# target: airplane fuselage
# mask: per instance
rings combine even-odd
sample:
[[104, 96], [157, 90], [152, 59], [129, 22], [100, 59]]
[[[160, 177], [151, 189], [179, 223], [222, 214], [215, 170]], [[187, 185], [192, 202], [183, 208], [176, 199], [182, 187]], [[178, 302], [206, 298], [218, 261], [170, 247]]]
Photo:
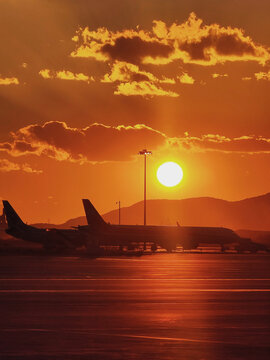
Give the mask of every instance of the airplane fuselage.
[[89, 232], [91, 238], [98, 242], [101, 245], [120, 245], [125, 246], [129, 244], [140, 244], [145, 243], [152, 244], [156, 244], [168, 250], [172, 250], [181, 245], [184, 249], [192, 249], [197, 247], [201, 244], [216, 244], [223, 245], [229, 243], [238, 243], [241, 239], [236, 233], [231, 230], [226, 228], [210, 227], [191, 227], [185, 226], [181, 227], [175, 226], [152, 226], [130, 225], [112, 225], [108, 224], [105, 226], [96, 228], [89, 226], [83, 226], [79, 227], [81, 230]]
[[20, 239], [30, 242], [40, 243], [47, 248], [74, 248], [85, 245], [85, 239], [79, 234], [77, 230], [67, 229], [42, 229], [38, 228], [28, 225], [24, 224], [24, 226], [15, 227], [6, 229], [6, 231], [8, 234]]

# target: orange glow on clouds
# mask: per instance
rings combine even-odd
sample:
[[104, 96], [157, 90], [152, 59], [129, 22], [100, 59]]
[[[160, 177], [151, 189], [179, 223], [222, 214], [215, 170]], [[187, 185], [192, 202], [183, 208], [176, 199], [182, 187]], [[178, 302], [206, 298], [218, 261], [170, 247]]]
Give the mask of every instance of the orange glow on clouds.
[[7, 78], [1, 78], [0, 76], [0, 86], [3, 85], [17, 85], [19, 84], [19, 80], [15, 77]]
[[[256, 61], [264, 65], [270, 58], [269, 53], [265, 47], [254, 43], [250, 37], [245, 35], [242, 29], [229, 27], [223, 27], [217, 24], [206, 25], [202, 25], [203, 20], [198, 18], [195, 14], [191, 13], [187, 21], [179, 25], [174, 23], [168, 27], [164, 22], [155, 20], [152, 33], [142, 30], [126, 30], [114, 32], [104, 28], [100, 28], [92, 31], [87, 27], [78, 31], [75, 38], [77, 46], [76, 50], [72, 52], [71, 56], [76, 57], [93, 57], [98, 61], [119, 60], [131, 62], [138, 62], [150, 64], [167, 64], [177, 59], [181, 59], [185, 63], [192, 63], [200, 65], [214, 65], [218, 63], [223, 63], [227, 61]], [[131, 57], [132, 53], [137, 56]]]
[[[84, 2], [84, 7], [73, 1], [67, 1], [63, 4], [57, 0], [48, 2], [39, 1], [28, 7], [21, 1], [0, 3], [2, 43], [0, 63], [0, 197], [10, 200], [29, 222], [47, 220], [49, 215], [52, 222], [60, 222], [84, 213], [79, 199], [89, 196], [101, 212], [112, 210], [120, 198], [125, 207], [143, 199], [143, 163], [137, 154], [140, 149], [150, 149], [154, 154], [147, 159], [148, 170], [149, 198], [165, 198], [174, 199], [199, 196], [212, 196], [232, 200], [269, 192], [270, 176], [269, 160], [270, 150], [270, 109], [269, 100], [270, 72], [269, 13], [269, 1], [262, 0], [259, 7], [255, 2], [241, 0], [232, 8], [230, 2], [216, 1], [214, 7], [200, 1], [132, 1], [120, 0], [116, 2]], [[156, 178], [156, 167], [169, 159], [180, 163], [185, 174], [180, 186], [171, 189], [161, 185]]]

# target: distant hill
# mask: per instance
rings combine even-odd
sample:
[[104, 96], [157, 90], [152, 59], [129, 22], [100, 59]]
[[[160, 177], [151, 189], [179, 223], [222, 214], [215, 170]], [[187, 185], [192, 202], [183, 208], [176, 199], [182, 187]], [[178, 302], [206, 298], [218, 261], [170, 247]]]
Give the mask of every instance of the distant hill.
[[[147, 200], [147, 224], [160, 225], [176, 225], [177, 221], [180, 225], [187, 226], [218, 226], [227, 227], [236, 230], [238, 229], [270, 231], [270, 193], [267, 194], [238, 201], [233, 202], [209, 197], [192, 198], [176, 200]], [[143, 202], [139, 202], [129, 207], [123, 207], [121, 210], [121, 224], [142, 224], [143, 220]], [[42, 227], [60, 227], [64, 228], [73, 226], [86, 224], [86, 218], [84, 216], [72, 219], [61, 225], [43, 224], [37, 224]], [[104, 220], [116, 225], [118, 222], [118, 210], [116, 209], [103, 215]]]

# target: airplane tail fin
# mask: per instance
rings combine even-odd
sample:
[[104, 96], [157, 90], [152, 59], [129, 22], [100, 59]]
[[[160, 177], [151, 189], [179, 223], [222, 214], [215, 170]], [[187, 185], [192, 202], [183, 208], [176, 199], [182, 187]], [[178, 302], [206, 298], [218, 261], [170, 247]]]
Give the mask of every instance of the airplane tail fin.
[[13, 208], [7, 200], [3, 200], [2, 203], [3, 201], [4, 212], [6, 217], [7, 223], [9, 228], [16, 228], [20, 227], [25, 226], [25, 224], [21, 219]]
[[107, 224], [98, 212], [90, 201], [91, 200], [86, 199], [82, 199], [85, 212], [87, 220], [88, 225], [89, 225], [96, 228], [98, 227], [102, 227], [107, 226]]

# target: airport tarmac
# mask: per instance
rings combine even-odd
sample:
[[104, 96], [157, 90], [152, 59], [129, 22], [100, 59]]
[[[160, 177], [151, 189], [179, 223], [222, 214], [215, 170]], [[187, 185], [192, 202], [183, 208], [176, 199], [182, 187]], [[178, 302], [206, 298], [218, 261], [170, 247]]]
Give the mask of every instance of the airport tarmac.
[[266, 254], [184, 254], [178, 253], [136, 257], [113, 257], [93, 259], [76, 257], [19, 256], [0, 256], [0, 359], [71, 359], [106, 360], [123, 359], [127, 360], [140, 359], [178, 359], [219, 360], [260, 359], [270, 359], [270, 256]]

